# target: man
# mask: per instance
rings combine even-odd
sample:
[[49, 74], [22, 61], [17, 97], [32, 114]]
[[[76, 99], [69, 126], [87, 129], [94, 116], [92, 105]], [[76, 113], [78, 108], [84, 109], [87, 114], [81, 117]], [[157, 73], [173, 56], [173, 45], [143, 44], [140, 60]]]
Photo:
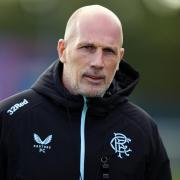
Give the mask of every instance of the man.
[[169, 160], [159, 135], [156, 125], [149, 115], [137, 106], [129, 102], [127, 98], [137, 83], [139, 75], [134, 69], [123, 60], [124, 50], [122, 47], [123, 39], [123, 35], [121, 22], [115, 14], [109, 10], [99, 5], [93, 5], [79, 8], [70, 18], [67, 24], [64, 39], [59, 40], [57, 50], [58, 48], [59, 59], [45, 72], [41, 76], [32, 87], [32, 88], [21, 93], [13, 96], [0, 103], [0, 179], [5, 180], [19, 179], [24, 180], [37, 180], [41, 179], [46, 180], [98, 180], [102, 179], [123, 180], [171, 180], [171, 176], [169, 164]]

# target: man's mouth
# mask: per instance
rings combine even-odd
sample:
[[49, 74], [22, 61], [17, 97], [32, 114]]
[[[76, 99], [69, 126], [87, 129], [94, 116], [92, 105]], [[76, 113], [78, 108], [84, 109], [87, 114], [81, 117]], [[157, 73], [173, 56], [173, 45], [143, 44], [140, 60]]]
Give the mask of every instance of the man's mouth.
[[97, 85], [103, 82], [101, 81], [104, 81], [105, 77], [103, 76], [97, 76], [93, 75], [85, 74], [83, 77], [89, 82], [93, 84], [97, 84]]

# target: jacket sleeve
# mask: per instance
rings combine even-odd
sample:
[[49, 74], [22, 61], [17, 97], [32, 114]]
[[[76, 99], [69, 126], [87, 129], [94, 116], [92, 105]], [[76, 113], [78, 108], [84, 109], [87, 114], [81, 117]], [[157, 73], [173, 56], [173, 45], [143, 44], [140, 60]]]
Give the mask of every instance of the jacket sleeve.
[[155, 124], [152, 131], [152, 135], [151, 144], [152, 148], [150, 154], [149, 160], [148, 161], [146, 175], [145, 179], [148, 180], [172, 180], [171, 172], [170, 167], [170, 162], [164, 146], [160, 136], [156, 125]]
[[3, 137], [4, 127], [2, 116], [2, 114], [0, 114], [0, 180], [6, 180], [5, 175], [5, 166], [6, 168], [5, 161], [5, 155], [6, 157], [5, 153], [5, 150]]

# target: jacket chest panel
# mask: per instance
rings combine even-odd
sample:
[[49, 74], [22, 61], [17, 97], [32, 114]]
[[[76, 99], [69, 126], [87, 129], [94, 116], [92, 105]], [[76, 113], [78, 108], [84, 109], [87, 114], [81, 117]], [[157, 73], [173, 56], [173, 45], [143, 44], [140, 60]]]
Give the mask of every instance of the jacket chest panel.
[[[65, 114], [61, 113], [59, 117], [58, 113], [51, 116], [46, 116], [46, 111], [44, 114], [40, 113], [32, 113], [24, 118], [23, 117], [17, 120], [16, 121], [11, 129], [9, 134], [8, 151], [9, 160], [8, 161], [8, 166], [12, 166], [11, 170], [13, 171], [7, 174], [12, 174], [13, 180], [16, 176], [25, 180], [48, 179], [77, 179], [79, 175], [79, 125], [72, 131], [71, 126], [67, 120]], [[71, 169], [71, 173], [69, 173], [69, 169]]]
[[[80, 135], [80, 117], [79, 113], [71, 115], [69, 120], [68, 117], [67, 112], [58, 112], [50, 109], [42, 113], [32, 113], [27, 116], [18, 120], [18, 128], [13, 128], [10, 134], [10, 138], [12, 143], [11, 146], [15, 147], [9, 153], [12, 157], [9, 164], [13, 163], [16, 168], [13, 173], [20, 177], [24, 177], [24, 180], [33, 179], [33, 180], [40, 179], [79, 179]], [[92, 178], [97, 179], [102, 176], [103, 172], [102, 168], [103, 164], [108, 163], [109, 167], [108, 171], [113, 180], [120, 177], [129, 180], [133, 179], [136, 175], [139, 180], [143, 173], [144, 163], [142, 160], [144, 157], [144, 144], [141, 132], [136, 128], [129, 128], [132, 127], [124, 116], [119, 116], [111, 115], [104, 118], [89, 116], [88, 111], [85, 121], [85, 179]], [[51, 110], [52, 116], [47, 116]], [[107, 162], [101, 160], [107, 157]], [[14, 154], [19, 154], [19, 156], [15, 158]], [[130, 168], [130, 172], [126, 170]], [[50, 168], [52, 167], [58, 167], [56, 168]]]
[[[98, 167], [96, 168], [85, 168], [85, 176], [87, 180], [90, 174], [95, 176], [102, 177], [103, 173], [107, 173], [108, 171], [110, 177], [114, 180], [124, 179], [125, 180], [139, 180], [143, 178], [145, 172], [146, 164], [145, 160], [146, 152], [146, 147], [147, 145], [145, 141], [144, 135], [141, 130], [133, 123], [123, 116], [119, 115], [119, 117], [112, 115], [103, 120], [96, 119], [96, 123], [93, 119], [87, 119], [86, 138], [86, 156], [85, 167]], [[103, 166], [108, 168], [103, 170]]]

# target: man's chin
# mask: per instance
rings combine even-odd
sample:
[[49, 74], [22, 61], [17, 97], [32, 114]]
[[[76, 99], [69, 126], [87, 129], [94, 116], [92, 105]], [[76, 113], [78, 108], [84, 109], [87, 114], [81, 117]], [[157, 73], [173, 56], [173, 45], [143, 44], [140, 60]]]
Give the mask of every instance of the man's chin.
[[93, 90], [89, 91], [85, 91], [81, 92], [81, 95], [88, 97], [92, 97], [90, 98], [95, 97], [103, 97], [105, 93], [105, 91], [99, 90]]

